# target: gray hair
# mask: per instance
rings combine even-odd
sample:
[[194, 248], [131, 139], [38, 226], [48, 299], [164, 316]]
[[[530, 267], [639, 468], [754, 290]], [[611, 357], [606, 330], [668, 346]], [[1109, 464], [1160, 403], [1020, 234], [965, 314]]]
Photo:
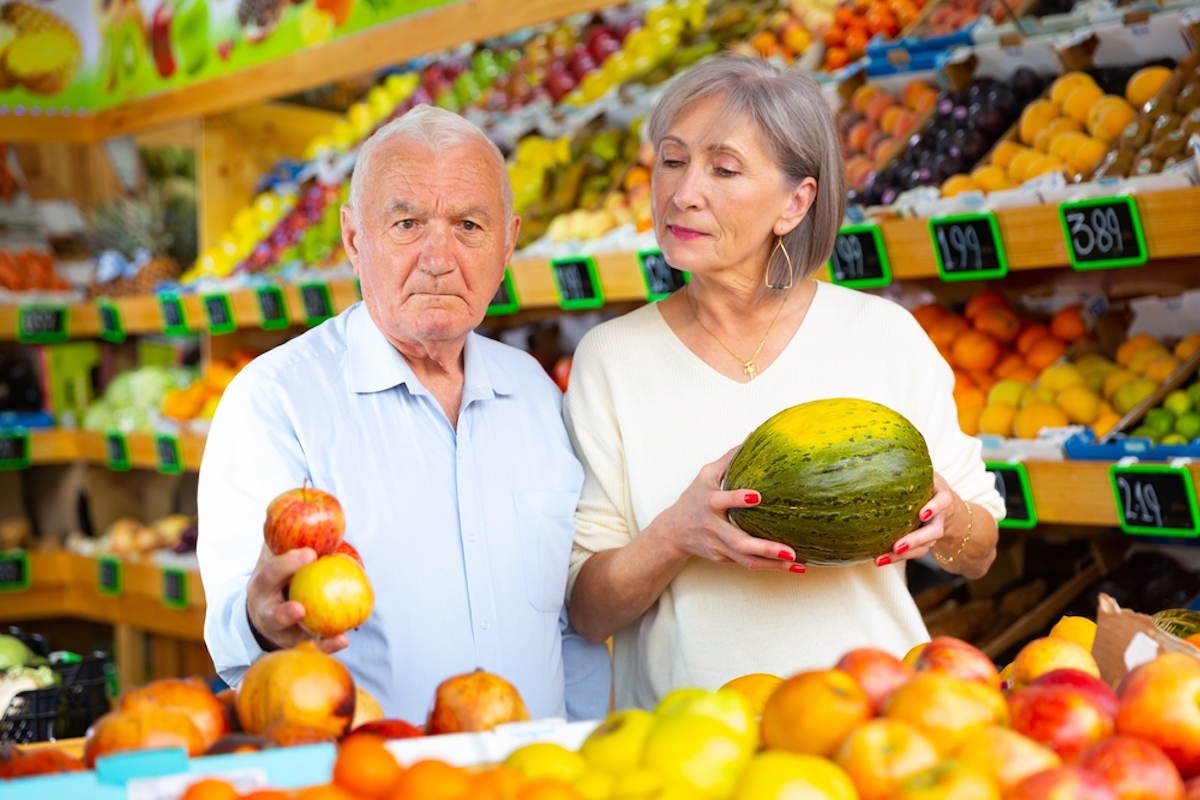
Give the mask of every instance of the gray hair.
[[[676, 79], [658, 100], [648, 120], [649, 135], [656, 149], [676, 118], [693, 103], [706, 98], [724, 96], [724, 105], [714, 118], [734, 124], [741, 119], [749, 119], [791, 188], [798, 185], [810, 176], [817, 182], [817, 194], [802, 223], [782, 237], [782, 245], [797, 270], [796, 281], [808, 277], [829, 260], [846, 210], [846, 195], [844, 167], [832, 113], [817, 83], [796, 71], [782, 69], [762, 59], [723, 53], [708, 57]], [[773, 252], [767, 268], [770, 283], [783, 284], [787, 279], [786, 258]]]
[[[379, 149], [394, 138], [405, 138], [426, 146], [436, 155], [447, 149], [474, 143], [482, 144], [494, 156], [500, 176], [502, 202], [504, 206], [506, 222], [513, 218], [513, 192], [504, 158], [498, 147], [479, 127], [462, 117], [438, 107], [421, 104], [376, 130], [360, 147], [351, 176], [348, 205], [357, 216], [367, 176], [371, 173], [371, 164]], [[506, 224], [506, 239], [510, 230]]]

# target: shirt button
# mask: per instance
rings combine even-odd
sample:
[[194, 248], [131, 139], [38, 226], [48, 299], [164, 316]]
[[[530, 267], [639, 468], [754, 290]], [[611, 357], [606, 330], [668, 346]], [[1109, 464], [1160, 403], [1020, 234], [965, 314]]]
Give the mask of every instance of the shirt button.
[[481, 629], [486, 630], [489, 628], [489, 622], [487, 619], [483, 619], [480, 623]]

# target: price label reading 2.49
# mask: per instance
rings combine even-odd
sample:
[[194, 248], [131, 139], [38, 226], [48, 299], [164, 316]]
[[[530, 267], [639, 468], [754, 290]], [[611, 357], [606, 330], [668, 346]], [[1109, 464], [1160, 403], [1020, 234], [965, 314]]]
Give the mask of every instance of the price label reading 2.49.
[[1138, 209], [1132, 196], [1090, 199], [1060, 204], [1059, 211], [1072, 267], [1077, 270], [1085, 270], [1139, 266], [1146, 263], [1148, 255]]
[[1200, 517], [1198, 513], [1192, 477], [1187, 468], [1158, 465], [1137, 465], [1123, 466], [1114, 464], [1110, 469], [1110, 477], [1114, 491], [1120, 526], [1126, 534], [1182, 538], [1200, 538]]
[[830, 277], [833, 283], [852, 288], [872, 288], [888, 285], [891, 281], [890, 266], [878, 227], [874, 225], [859, 225], [840, 228], [829, 262]]
[[996, 219], [992, 213], [979, 213], [934, 218], [928, 222], [940, 276], [944, 281], [953, 281], [1001, 278], [1007, 274], [1008, 266]]

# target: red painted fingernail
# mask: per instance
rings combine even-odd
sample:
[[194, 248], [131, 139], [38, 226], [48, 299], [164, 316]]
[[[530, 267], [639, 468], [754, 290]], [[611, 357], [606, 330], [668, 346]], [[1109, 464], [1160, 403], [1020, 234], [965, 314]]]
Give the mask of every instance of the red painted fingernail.
[[754, 505], [760, 503], [761, 498], [758, 492], [751, 491], [746, 493], [744, 501], [749, 504]]
[[880, 567], [888, 565], [892, 563], [891, 557], [886, 555], [878, 558], [876, 561], [877, 566]]
[[794, 556], [786, 551], [780, 551], [778, 557], [783, 560], [794, 561]]
[[801, 574], [806, 572], [806, 567], [802, 564], [792, 564], [789, 568], [791, 572]]
[[928, 521], [933, 515], [932, 510], [928, 509], [922, 511], [920, 517], [921, 521]]
[[898, 555], [906, 552], [909, 548], [909, 544], [903, 542], [896, 546], [895, 551]]

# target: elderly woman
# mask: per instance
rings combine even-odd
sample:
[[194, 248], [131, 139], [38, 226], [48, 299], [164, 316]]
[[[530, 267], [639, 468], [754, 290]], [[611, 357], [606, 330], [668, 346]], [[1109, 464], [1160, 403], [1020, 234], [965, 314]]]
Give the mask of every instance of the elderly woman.
[[[946, 571], [979, 578], [993, 561], [1003, 504], [980, 458], [980, 444], [957, 428], [950, 369], [909, 313], [886, 300], [809, 279], [828, 260], [846, 207], [843, 169], [832, 117], [818, 88], [809, 79], [753, 58], [713, 57], [682, 76], [665, 92], [648, 121], [656, 156], [652, 182], [654, 229], [668, 263], [691, 274], [690, 282], [672, 296], [593, 329], [577, 348], [564, 414], [578, 455], [586, 468], [567, 587], [571, 619], [579, 633], [596, 642], [613, 635], [616, 707], [651, 707], [673, 688], [691, 685], [714, 688], [741, 674], [765, 672], [786, 676], [804, 669], [830, 667], [849, 649], [870, 645], [900, 655], [929, 637], [906, 586], [904, 561], [931, 553]], [[726, 511], [760, 503], [757, 491], [721, 491], [722, 474], [744, 437], [774, 413], [799, 403], [836, 396], [861, 398], [884, 404], [906, 416], [925, 436], [935, 470], [935, 495], [919, 513], [923, 523], [873, 564], [806, 569], [789, 547], [750, 537], [729, 523]]]

